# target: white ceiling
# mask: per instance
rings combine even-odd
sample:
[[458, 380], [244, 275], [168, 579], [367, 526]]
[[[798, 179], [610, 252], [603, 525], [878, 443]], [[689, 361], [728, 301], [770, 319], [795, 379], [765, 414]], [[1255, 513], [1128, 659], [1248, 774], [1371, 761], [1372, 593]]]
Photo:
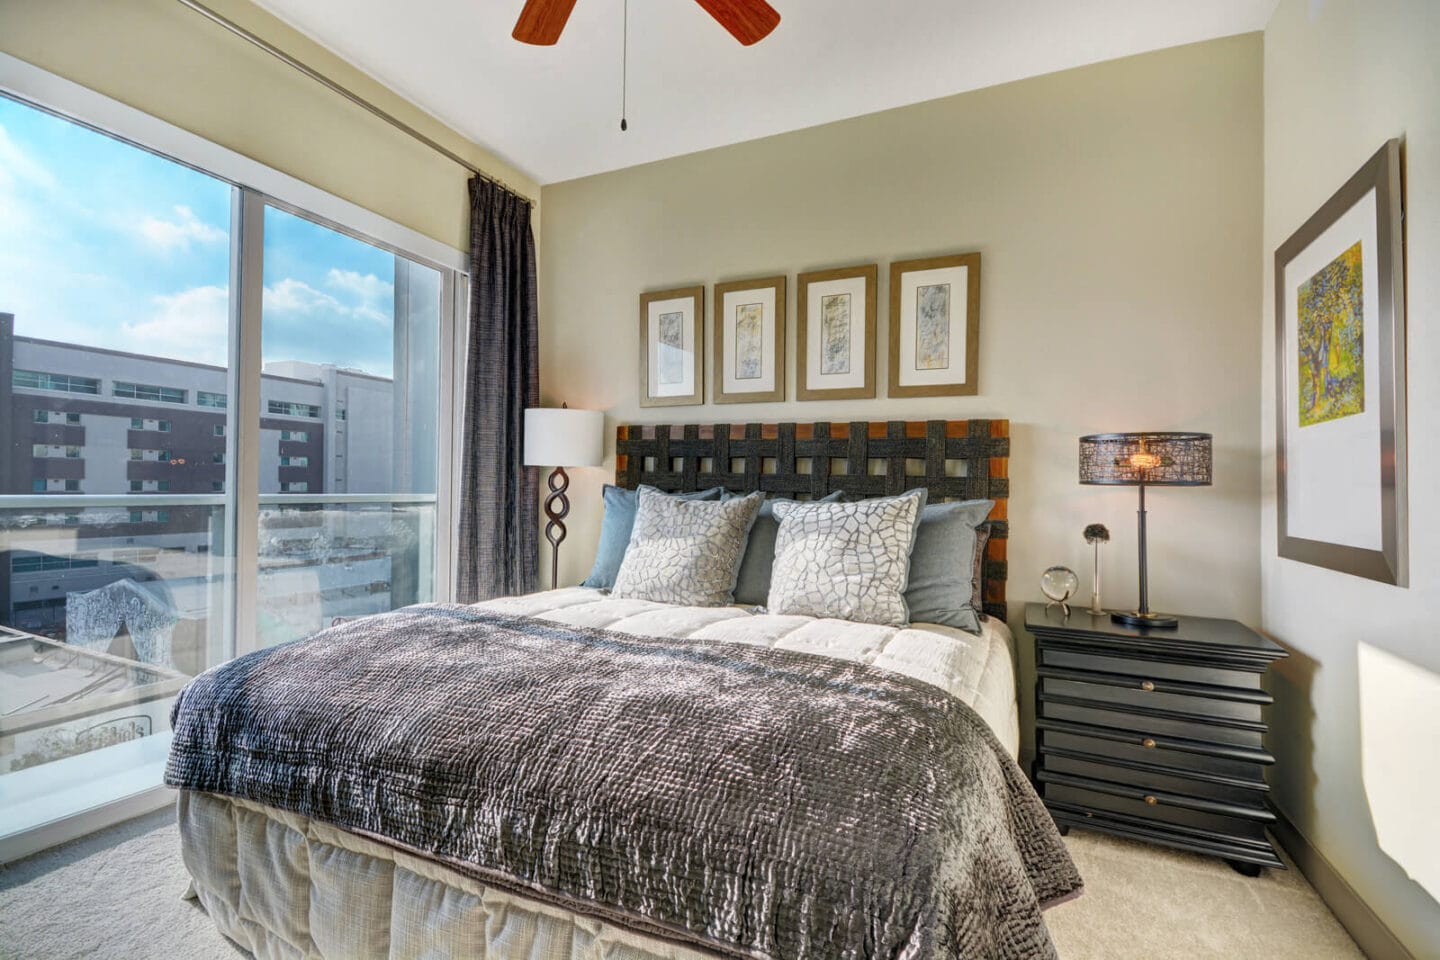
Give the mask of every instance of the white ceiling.
[[744, 48], [690, 0], [629, 0], [629, 131], [620, 132], [622, 0], [579, 0], [559, 44], [552, 47], [527, 47], [509, 36], [524, 0], [259, 0], [261, 5], [454, 128], [545, 184], [801, 128], [1104, 60], [1263, 28], [1278, 0], [771, 0], [783, 19], [770, 38]]

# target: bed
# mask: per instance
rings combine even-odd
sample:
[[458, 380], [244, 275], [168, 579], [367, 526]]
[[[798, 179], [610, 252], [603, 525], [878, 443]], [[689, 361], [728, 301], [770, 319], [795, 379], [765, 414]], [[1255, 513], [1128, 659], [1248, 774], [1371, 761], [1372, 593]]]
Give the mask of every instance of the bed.
[[[620, 427], [616, 480], [682, 492], [712, 484], [806, 498], [833, 490], [872, 496], [923, 483], [937, 497], [996, 499], [986, 557], [985, 616], [979, 636], [932, 623], [897, 627], [764, 612], [741, 606], [693, 607], [617, 598], [586, 588], [561, 589], [463, 607], [430, 604], [344, 626], [250, 663], [233, 660], [218, 693], [201, 688], [177, 704], [178, 818], [191, 890], [224, 934], [261, 958], [476, 957], [562, 960], [720, 956], [1053, 956], [1038, 911], [1080, 891], [1079, 877], [1013, 758], [1018, 744], [1012, 640], [1003, 620], [1007, 430], [1003, 420], [926, 423]], [[499, 781], [488, 767], [396, 759], [384, 779], [341, 761], [406, 727], [476, 726], [492, 699], [512, 704], [485, 744], [511, 763]], [[573, 704], [607, 702], [595, 694], [610, 665], [633, 661], [654, 684], [602, 718]], [[315, 713], [284, 745], [274, 730], [261, 742], [251, 732], [285, 698], [289, 715]], [[689, 836], [643, 833], [658, 810], [699, 809]], [[569, 757], [565, 730], [547, 730], [546, 718], [566, 712], [575, 737], [609, 759]], [[415, 824], [420, 785], [456, 774], [441, 803], [426, 795], [423, 829]], [[440, 705], [422, 699], [457, 676], [456, 694]], [[538, 796], [486, 807], [513, 784]], [[839, 797], [788, 799], [814, 783]], [[487, 671], [469, 670], [469, 651], [484, 648]], [[800, 757], [765, 739], [773, 729], [779, 742], [804, 744]], [[508, 686], [466, 687], [481, 682], [507, 670]], [[379, 721], [393, 700], [418, 707]], [[939, 881], [964, 891], [937, 905]], [[327, 743], [334, 730], [351, 731], [346, 747]], [[422, 666], [408, 652], [431, 640]], [[931, 857], [929, 833], [948, 851]]]

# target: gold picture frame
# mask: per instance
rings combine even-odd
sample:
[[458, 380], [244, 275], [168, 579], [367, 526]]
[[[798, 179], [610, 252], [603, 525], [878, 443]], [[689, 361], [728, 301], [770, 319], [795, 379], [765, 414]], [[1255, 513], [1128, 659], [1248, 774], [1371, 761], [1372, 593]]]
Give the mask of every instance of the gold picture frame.
[[[889, 293], [889, 347], [887, 396], [893, 398], [976, 395], [978, 388], [981, 254], [974, 252], [893, 262], [890, 266]], [[956, 356], [957, 347], [963, 350], [963, 356]]]
[[656, 407], [698, 405], [704, 402], [703, 364], [704, 332], [704, 285], [692, 286], [642, 293], [639, 304], [639, 382], [641, 407]]
[[[869, 264], [799, 274], [797, 278], [797, 400], [873, 399], [876, 395], [875, 382], [877, 264]], [[817, 328], [811, 331], [812, 320]]]
[[786, 275], [723, 282], [715, 285], [713, 293], [713, 403], [783, 402], [785, 398]]

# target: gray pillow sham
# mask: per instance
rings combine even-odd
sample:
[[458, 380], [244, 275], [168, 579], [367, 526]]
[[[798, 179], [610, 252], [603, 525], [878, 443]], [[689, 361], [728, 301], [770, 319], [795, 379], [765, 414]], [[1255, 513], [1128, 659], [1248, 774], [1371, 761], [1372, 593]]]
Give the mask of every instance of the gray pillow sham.
[[717, 503], [669, 497], [656, 490], [642, 488], [631, 538], [612, 591], [612, 596], [694, 606], [710, 606], [731, 604], [737, 575], [748, 537], [764, 498], [761, 492]]
[[771, 584], [766, 607], [771, 614], [796, 614], [902, 626], [909, 622], [905, 594], [921, 509], [926, 501], [926, 490], [917, 488], [897, 497], [876, 498], [853, 503], [802, 503], [776, 500], [773, 513], [779, 522]]
[[[604, 510], [596, 557], [590, 574], [580, 585], [607, 590], [613, 587], [630, 541], [637, 511], [639, 490], [629, 490], [606, 483], [602, 493]], [[666, 494], [648, 485], [641, 485], [640, 489], [687, 500], [718, 501], [723, 493], [722, 488], [716, 487], [701, 491], [677, 494]]]
[[983, 609], [975, 607], [977, 528], [986, 521], [994, 504], [990, 499], [932, 504], [923, 509], [910, 561], [909, 581], [904, 593], [911, 622], [942, 624], [976, 634], [981, 632], [979, 616]]

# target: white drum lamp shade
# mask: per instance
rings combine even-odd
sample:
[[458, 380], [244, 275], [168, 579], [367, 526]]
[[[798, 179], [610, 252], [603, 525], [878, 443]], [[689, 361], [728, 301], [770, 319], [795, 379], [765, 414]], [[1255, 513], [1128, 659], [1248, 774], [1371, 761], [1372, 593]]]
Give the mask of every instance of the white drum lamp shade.
[[570, 467], [595, 466], [603, 464], [604, 414], [600, 411], [570, 409], [566, 408], [550, 409], [533, 408], [525, 410], [524, 437], [524, 461], [526, 466], [547, 466]]

